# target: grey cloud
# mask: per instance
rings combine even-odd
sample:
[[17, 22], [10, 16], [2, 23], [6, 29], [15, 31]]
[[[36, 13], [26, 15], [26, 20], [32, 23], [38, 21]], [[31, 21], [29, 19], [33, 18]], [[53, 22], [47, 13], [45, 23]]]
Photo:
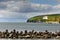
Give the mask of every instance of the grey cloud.
[[0, 2], [4, 2], [11, 1], [29, 1], [27, 0], [0, 0]]
[[35, 4], [25, 1], [21, 1], [17, 0], [19, 1], [13, 0], [7, 0], [9, 1], [5, 0], [7, 1], [3, 0], [6, 2], [0, 2], [0, 6], [1, 4], [0, 9], [0, 18], [27, 18], [38, 15], [50, 13], [57, 12], [58, 9], [60, 12], [60, 5], [56, 5], [54, 6], [46, 4]]
[[1, 4], [0, 8], [4, 10], [4, 7], [6, 11], [7, 10], [13, 12], [19, 12], [23, 13], [36, 12], [42, 12], [40, 13], [45, 12], [50, 12], [52, 8], [50, 5], [46, 5], [40, 4], [42, 5], [38, 4], [33, 4], [26, 1], [13, 1], [11, 0], [7, 2], [1, 2], [0, 6]]

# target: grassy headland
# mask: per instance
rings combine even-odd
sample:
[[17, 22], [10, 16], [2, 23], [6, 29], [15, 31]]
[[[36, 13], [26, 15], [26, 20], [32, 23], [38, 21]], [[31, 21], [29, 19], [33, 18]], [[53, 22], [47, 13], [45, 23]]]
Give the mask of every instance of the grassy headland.
[[[60, 14], [51, 14], [47, 15], [41, 15], [33, 17], [28, 19], [27, 22], [59, 22], [60, 24]], [[47, 17], [47, 19], [42, 19], [45, 17]]]

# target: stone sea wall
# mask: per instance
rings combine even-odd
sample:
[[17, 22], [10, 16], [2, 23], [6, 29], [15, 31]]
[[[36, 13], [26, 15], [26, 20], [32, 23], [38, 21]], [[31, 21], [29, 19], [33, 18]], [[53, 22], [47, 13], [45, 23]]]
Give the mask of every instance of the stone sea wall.
[[21, 32], [14, 30], [16, 29], [12, 30], [14, 31], [8, 32], [7, 28], [5, 32], [1, 32], [0, 30], [0, 38], [5, 38], [18, 39], [60, 39], [60, 32], [48, 32], [48, 30], [45, 30], [45, 32], [37, 32], [33, 30], [28, 32], [26, 29], [23, 33], [23, 31], [19, 31]]

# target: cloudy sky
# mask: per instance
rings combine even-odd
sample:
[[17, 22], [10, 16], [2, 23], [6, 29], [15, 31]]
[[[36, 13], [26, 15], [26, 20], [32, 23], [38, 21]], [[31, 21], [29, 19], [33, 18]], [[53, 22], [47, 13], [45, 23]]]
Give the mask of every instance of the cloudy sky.
[[59, 14], [60, 12], [60, 0], [0, 0], [0, 22], [26, 22], [28, 18], [39, 15], [54, 14]]

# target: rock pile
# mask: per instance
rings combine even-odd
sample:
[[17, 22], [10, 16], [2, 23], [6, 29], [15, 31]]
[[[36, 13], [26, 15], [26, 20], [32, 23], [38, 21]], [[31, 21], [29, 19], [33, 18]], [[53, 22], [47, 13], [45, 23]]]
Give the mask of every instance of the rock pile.
[[21, 32], [17, 31], [14, 29], [13, 31], [9, 32], [8, 32], [7, 28], [5, 32], [1, 32], [0, 30], [0, 38], [12, 38], [12, 39], [16, 38], [25, 39], [30, 39], [28, 38], [33, 39], [37, 39], [35, 38], [42, 39], [56, 39], [54, 38], [59, 39], [60, 39], [60, 32], [48, 32], [46, 29], [45, 32], [37, 32], [33, 30], [28, 32], [26, 29], [24, 32], [22, 30]]

